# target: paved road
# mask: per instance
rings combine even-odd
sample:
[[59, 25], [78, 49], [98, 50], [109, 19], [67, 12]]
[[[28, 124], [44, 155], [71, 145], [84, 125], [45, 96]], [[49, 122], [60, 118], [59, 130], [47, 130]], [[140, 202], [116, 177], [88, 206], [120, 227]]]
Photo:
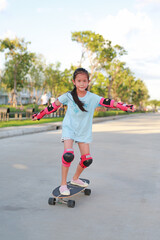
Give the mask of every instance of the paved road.
[[[60, 180], [60, 167], [61, 163], [60, 159], [63, 151], [63, 146], [60, 142], [61, 130], [34, 134], [2, 139], [0, 141], [0, 239], [5, 240], [15, 239], [16, 240], [40, 240], [53, 239], [60, 240], [64, 239], [107, 240], [160, 240], [160, 149], [159, 145], [160, 141], [160, 114], [148, 114], [124, 118], [118, 120], [99, 123], [93, 125], [93, 136], [94, 140], [91, 146], [91, 153], [94, 159], [94, 163], [83, 173], [82, 177], [91, 179], [92, 196], [79, 195], [75, 198], [76, 202], [76, 206], [73, 210], [64, 205], [49, 206], [47, 202], [53, 187], [59, 184]], [[75, 168], [80, 156], [76, 144], [75, 149], [76, 158], [70, 169], [69, 178], [73, 175]]]

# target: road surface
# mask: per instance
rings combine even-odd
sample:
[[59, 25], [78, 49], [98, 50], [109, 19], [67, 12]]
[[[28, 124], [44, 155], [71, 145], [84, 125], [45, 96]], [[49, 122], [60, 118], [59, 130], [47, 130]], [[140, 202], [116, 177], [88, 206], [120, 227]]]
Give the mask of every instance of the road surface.
[[[91, 145], [91, 154], [94, 160], [93, 164], [83, 173], [82, 177], [90, 179], [92, 192], [91, 196], [85, 196], [82, 194], [75, 197], [76, 203], [75, 209], [69, 208], [65, 205], [58, 205], [52, 206], [48, 205], [48, 199], [51, 195], [52, 189], [60, 184], [61, 164], [61, 156], [63, 152], [63, 145], [60, 141], [61, 134], [61, 130], [33, 134], [1, 139], [0, 146], [0, 239], [5, 240], [15, 239], [16, 240], [44, 240], [49, 239], [64, 240], [74, 239], [79, 240], [83, 239], [88, 240], [160, 240], [160, 124], [160, 114], [142, 114], [117, 120], [94, 124], [93, 127], [93, 142]], [[78, 164], [80, 156], [76, 143], [74, 146], [76, 156], [69, 172], [68, 181], [73, 175], [77, 164]]]

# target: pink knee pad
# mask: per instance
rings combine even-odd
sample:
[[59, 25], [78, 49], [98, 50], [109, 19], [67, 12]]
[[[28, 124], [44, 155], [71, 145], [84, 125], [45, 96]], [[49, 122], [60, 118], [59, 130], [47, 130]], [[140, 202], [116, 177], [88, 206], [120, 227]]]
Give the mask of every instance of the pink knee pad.
[[65, 149], [63, 154], [62, 157], [62, 162], [63, 166], [68, 167], [70, 167], [71, 163], [74, 159], [74, 150], [72, 149]]
[[93, 160], [90, 154], [85, 154], [87, 155], [83, 155], [82, 154], [81, 159], [80, 163], [79, 163], [82, 168], [87, 168], [88, 167], [92, 164]]

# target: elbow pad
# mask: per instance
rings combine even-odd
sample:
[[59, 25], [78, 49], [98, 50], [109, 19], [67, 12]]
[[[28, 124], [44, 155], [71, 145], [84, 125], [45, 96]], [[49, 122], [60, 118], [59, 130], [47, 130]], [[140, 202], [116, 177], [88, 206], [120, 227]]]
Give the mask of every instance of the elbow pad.
[[36, 116], [37, 120], [39, 120], [45, 116], [46, 114], [50, 114], [56, 111], [57, 111], [57, 109], [61, 106], [58, 106], [54, 103], [53, 103], [41, 111], [37, 114], [35, 114], [32, 116], [33, 120]]
[[114, 105], [115, 100], [111, 99], [103, 98], [101, 98], [100, 103], [100, 105], [105, 106], [103, 107], [115, 108], [113, 105]]

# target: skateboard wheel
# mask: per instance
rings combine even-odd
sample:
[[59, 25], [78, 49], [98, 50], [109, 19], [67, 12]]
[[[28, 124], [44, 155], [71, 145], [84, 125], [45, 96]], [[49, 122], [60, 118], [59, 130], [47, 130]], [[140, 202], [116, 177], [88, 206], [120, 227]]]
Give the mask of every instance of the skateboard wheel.
[[56, 203], [56, 199], [54, 198], [49, 198], [48, 200], [48, 204], [51, 205], [55, 205]]
[[85, 189], [84, 192], [84, 194], [89, 196], [91, 193], [91, 189]]
[[75, 207], [75, 201], [73, 200], [68, 200], [67, 205], [68, 207], [73, 208]]

